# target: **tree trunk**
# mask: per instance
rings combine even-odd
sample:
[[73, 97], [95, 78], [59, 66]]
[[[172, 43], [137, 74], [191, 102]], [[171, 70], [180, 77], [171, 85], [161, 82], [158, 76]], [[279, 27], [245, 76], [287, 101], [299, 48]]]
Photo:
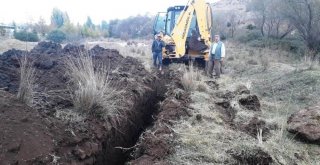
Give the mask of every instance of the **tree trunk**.
[[264, 31], [264, 27], [266, 18], [264, 14], [263, 15], [261, 28], [261, 32], [262, 36], [265, 36]]

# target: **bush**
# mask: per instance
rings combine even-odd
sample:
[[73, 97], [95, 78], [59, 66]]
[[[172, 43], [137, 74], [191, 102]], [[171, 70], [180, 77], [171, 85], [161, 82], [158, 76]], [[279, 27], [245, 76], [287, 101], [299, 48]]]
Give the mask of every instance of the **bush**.
[[248, 45], [252, 47], [258, 47], [262, 48], [267, 47], [273, 49], [279, 49], [291, 52], [297, 54], [304, 54], [305, 50], [306, 52], [306, 46], [304, 42], [303, 44], [303, 41], [297, 38], [276, 39], [274, 38], [259, 38], [261, 39], [248, 41]]
[[85, 26], [81, 29], [81, 33], [83, 36], [84, 37], [98, 38], [100, 36], [100, 32], [99, 31], [94, 29], [95, 28], [90, 28]]
[[26, 30], [20, 31], [19, 32], [15, 31], [14, 32], [14, 38], [21, 41], [34, 42], [38, 42], [39, 40], [39, 38], [36, 32], [28, 32]]
[[251, 30], [252, 30], [256, 29], [256, 26], [251, 24], [250, 24], [246, 26], [246, 29]]
[[263, 39], [262, 38], [262, 36], [260, 32], [256, 30], [249, 30], [251, 31], [247, 31], [245, 34], [239, 35], [240, 36], [236, 39], [239, 41], [245, 43], [255, 40]]
[[63, 32], [59, 30], [54, 30], [50, 32], [47, 37], [48, 40], [58, 43], [60, 43], [66, 39], [66, 34]]

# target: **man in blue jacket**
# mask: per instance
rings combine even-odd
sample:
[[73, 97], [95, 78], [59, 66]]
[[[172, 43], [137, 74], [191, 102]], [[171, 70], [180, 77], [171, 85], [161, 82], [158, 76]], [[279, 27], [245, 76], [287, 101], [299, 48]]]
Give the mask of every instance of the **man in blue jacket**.
[[223, 42], [221, 40], [220, 42], [220, 37], [219, 35], [215, 35], [214, 41], [211, 46], [210, 53], [209, 73], [210, 77], [212, 77], [213, 67], [215, 71], [215, 76], [216, 78], [220, 78], [220, 73], [221, 75], [223, 67], [223, 63], [225, 56], [226, 51], [225, 50], [225, 46]]
[[[165, 44], [162, 40], [161, 38], [162, 38], [161, 34], [159, 34], [155, 37], [157, 38], [153, 41], [152, 47], [153, 59], [153, 63], [154, 67], [158, 68], [161, 72], [162, 68], [162, 50], [165, 46]], [[158, 63], [157, 65], [157, 61], [158, 59]]]

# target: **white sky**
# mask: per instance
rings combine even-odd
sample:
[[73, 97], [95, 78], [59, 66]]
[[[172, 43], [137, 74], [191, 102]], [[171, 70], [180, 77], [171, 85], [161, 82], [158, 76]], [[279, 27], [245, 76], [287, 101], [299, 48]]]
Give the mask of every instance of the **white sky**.
[[[0, 11], [0, 23], [11, 23], [13, 20], [18, 23], [37, 22], [39, 19], [41, 17], [45, 19], [47, 24], [50, 23], [50, 19], [51, 13], [53, 8], [56, 7], [63, 11], [67, 12], [70, 18], [72, 23], [84, 23], [87, 17], [90, 16], [95, 24], [100, 24], [102, 20], [108, 20], [118, 18], [126, 18], [130, 16], [134, 16], [140, 14], [155, 14], [159, 11], [166, 11], [167, 7], [177, 5], [185, 5], [189, 0], [1, 0]], [[208, 0], [206, 1], [212, 3], [217, 0]]]

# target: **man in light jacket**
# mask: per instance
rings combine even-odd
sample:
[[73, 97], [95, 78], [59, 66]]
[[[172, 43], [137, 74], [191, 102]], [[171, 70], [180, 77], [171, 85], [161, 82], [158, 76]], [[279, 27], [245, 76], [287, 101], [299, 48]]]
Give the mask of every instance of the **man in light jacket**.
[[223, 62], [225, 58], [225, 46], [223, 42], [221, 41], [220, 40], [220, 36], [215, 34], [214, 41], [211, 46], [210, 52], [210, 56], [209, 72], [210, 77], [214, 77], [212, 76], [213, 68], [215, 71], [215, 76], [216, 78], [220, 78], [220, 74], [222, 73], [223, 66]]

